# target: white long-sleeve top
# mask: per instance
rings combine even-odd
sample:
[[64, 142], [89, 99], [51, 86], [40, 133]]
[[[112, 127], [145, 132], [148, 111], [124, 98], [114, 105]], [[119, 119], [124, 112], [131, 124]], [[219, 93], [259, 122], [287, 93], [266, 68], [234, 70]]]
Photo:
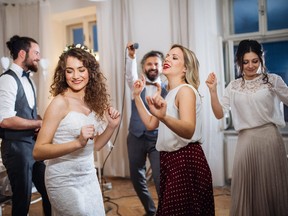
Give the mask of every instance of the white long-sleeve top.
[[[126, 54], [126, 66], [125, 71], [126, 71], [125, 75], [127, 83], [131, 91], [133, 90], [133, 85], [136, 80], [139, 79], [139, 78], [137, 70], [137, 65], [136, 56], [134, 59], [130, 58], [128, 54]], [[145, 99], [146, 97], [147, 96], [152, 96], [156, 93], [157, 89], [157, 87], [153, 85], [148, 85], [150, 86], [145, 86], [146, 90], [145, 95]], [[158, 82], [157, 83], [161, 84], [161, 80], [159, 76], [154, 82], [154, 83]], [[153, 82], [151, 81], [146, 77], [147, 82]], [[133, 94], [132, 95], [132, 99], [134, 99]]]
[[[12, 117], [16, 115], [16, 111], [14, 110], [17, 92], [18, 88], [16, 80], [11, 76], [9, 75], [2, 75], [0, 78], [0, 123], [3, 119]], [[22, 77], [22, 74], [23, 70], [21, 67], [14, 63], [13, 62], [10, 68], [10, 69], [16, 73], [21, 82], [23, 86], [26, 97], [28, 101], [29, 107], [32, 109], [34, 106], [35, 101], [34, 100], [34, 95], [32, 87], [27, 78], [28, 77]], [[36, 91], [35, 85], [33, 84], [35, 91]], [[32, 78], [31, 81], [33, 82]]]
[[175, 99], [178, 92], [181, 87], [186, 86], [191, 87], [194, 92], [196, 96], [196, 125], [195, 130], [193, 135], [190, 139], [186, 139], [181, 137], [176, 134], [163, 123], [159, 121], [159, 126], [158, 137], [156, 145], [156, 149], [159, 151], [165, 151], [169, 152], [176, 151], [183, 147], [187, 146], [190, 143], [198, 142], [201, 143], [203, 142], [202, 137], [202, 104], [200, 96], [196, 89], [192, 86], [188, 84], [182, 84], [173, 89], [169, 91], [165, 99], [167, 103], [167, 115], [171, 116], [175, 118], [179, 119], [179, 111], [175, 104]]
[[231, 107], [232, 120], [236, 131], [252, 128], [264, 125], [268, 123], [273, 123], [279, 127], [284, 127], [285, 125], [284, 116], [281, 105], [281, 100], [284, 104], [288, 105], [288, 88], [287, 86], [281, 77], [275, 74], [268, 74], [269, 82], [273, 85], [264, 84], [263, 79], [262, 81], [263, 76], [261, 75], [252, 80], [247, 80], [243, 83], [242, 78], [237, 79], [229, 83], [224, 92], [224, 96], [221, 100], [221, 104], [224, 112], [228, 112]]

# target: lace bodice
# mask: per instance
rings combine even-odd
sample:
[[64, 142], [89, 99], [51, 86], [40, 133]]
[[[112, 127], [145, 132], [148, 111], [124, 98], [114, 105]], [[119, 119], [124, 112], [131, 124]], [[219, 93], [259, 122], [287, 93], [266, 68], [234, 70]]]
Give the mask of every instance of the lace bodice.
[[259, 76], [252, 80], [244, 80], [241, 78], [231, 82], [231, 89], [239, 92], [248, 93], [255, 93], [256, 91], [265, 89], [273, 87], [270, 85], [275, 82], [275, 77], [273, 76], [269, 76], [269, 83], [265, 83], [265, 81], [263, 81], [263, 77], [261, 76]]
[[285, 126], [285, 123], [283, 113], [283, 107], [280, 103], [288, 104], [288, 88], [287, 86], [281, 77], [275, 74], [268, 74], [268, 79], [269, 83], [266, 83], [262, 80], [263, 76], [261, 75], [252, 80], [245, 80], [245, 81], [241, 78], [231, 81], [225, 90], [224, 95], [221, 102], [224, 112], [231, 110], [233, 123], [236, 131], [251, 128], [263, 125], [269, 123], [273, 123], [280, 127]]

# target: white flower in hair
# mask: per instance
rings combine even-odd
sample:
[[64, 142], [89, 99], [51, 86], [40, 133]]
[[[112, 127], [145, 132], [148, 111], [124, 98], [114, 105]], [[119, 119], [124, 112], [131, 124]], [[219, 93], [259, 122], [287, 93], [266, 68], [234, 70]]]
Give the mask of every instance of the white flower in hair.
[[72, 49], [79, 48], [89, 53], [90, 54], [96, 59], [96, 55], [94, 51], [93, 50], [93, 49], [90, 50], [87, 46], [79, 44], [71, 44], [73, 45], [68, 45], [64, 48], [63, 53], [65, 53], [70, 50]]

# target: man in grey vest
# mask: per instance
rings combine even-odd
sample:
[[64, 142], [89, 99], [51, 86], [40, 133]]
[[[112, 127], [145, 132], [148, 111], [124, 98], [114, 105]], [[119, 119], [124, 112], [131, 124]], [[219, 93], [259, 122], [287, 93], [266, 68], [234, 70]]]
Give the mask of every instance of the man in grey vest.
[[[139, 116], [133, 97], [132, 99], [131, 114], [129, 127], [129, 131], [127, 139], [127, 144], [129, 161], [130, 177], [135, 190], [146, 212], [146, 216], [155, 215], [156, 211], [155, 205], [147, 186], [146, 173], [146, 160], [148, 156], [151, 167], [153, 180], [155, 185], [158, 196], [160, 193], [160, 155], [155, 147], [157, 139], [158, 130], [154, 130], [150, 131], [146, 129]], [[154, 95], [157, 89], [155, 83], [161, 84], [162, 90], [162, 97], [165, 97], [167, 93], [166, 87], [161, 81], [159, 76], [162, 71], [162, 63], [164, 58], [163, 53], [156, 51], [150, 51], [144, 55], [141, 61], [142, 71], [146, 78], [146, 85], [141, 94], [142, 99], [147, 109], [149, 110], [146, 102], [145, 97]], [[132, 90], [134, 81], [138, 79], [136, 56], [136, 51], [132, 43], [128, 42], [126, 49], [126, 61], [125, 68], [126, 72], [125, 76], [130, 89]]]
[[32, 153], [35, 142], [35, 135], [41, 126], [42, 120], [37, 119], [37, 110], [35, 86], [29, 76], [30, 71], [37, 72], [38, 68], [38, 63], [40, 59], [40, 49], [38, 44], [34, 39], [27, 37], [20, 37], [15, 34], [6, 44], [14, 61], [8, 70], [0, 76], [0, 125], [2, 142], [1, 145], [1, 154], [3, 163], [7, 171], [8, 177], [10, 181], [12, 192], [12, 216], [27, 216], [29, 209], [31, 199], [32, 187], [32, 181], [42, 197], [43, 209], [46, 216], [51, 215], [51, 206], [46, 191], [44, 180], [45, 164], [41, 161], [34, 161]]

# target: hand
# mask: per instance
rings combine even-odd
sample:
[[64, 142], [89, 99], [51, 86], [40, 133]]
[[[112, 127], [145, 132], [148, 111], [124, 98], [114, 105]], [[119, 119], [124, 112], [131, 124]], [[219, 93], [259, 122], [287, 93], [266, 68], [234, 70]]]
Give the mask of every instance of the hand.
[[36, 140], [39, 132], [42, 126], [42, 120], [39, 119], [39, 117], [36, 121], [35, 119], [36, 128], [34, 130], [34, 134], [33, 139]]
[[34, 131], [34, 132], [33, 140], [37, 141], [36, 140], [38, 136], [38, 134], [40, 130], [40, 128], [36, 128]]
[[151, 114], [158, 118], [159, 120], [164, 119], [164, 118], [166, 115], [167, 106], [167, 102], [165, 100], [161, 95], [161, 90], [162, 92], [161, 85], [157, 83], [157, 90], [154, 96], [152, 97], [147, 96], [146, 98]]
[[110, 107], [106, 110], [105, 115], [108, 121], [108, 126], [114, 128], [115, 128], [119, 125], [120, 121], [120, 112], [114, 108], [112, 107]]
[[95, 129], [93, 124], [89, 124], [91, 125], [86, 125], [81, 128], [79, 139], [81, 146], [84, 147], [86, 146], [88, 139], [92, 139], [94, 138], [95, 130]]
[[217, 78], [215, 73], [213, 72], [209, 74], [207, 79], [206, 82], [205, 82], [210, 91], [212, 90], [216, 90], [217, 84]]
[[130, 58], [134, 59], [136, 55], [136, 51], [133, 47], [133, 44], [135, 43], [129, 42], [128, 42], [126, 47], [128, 51], [128, 54]]
[[142, 73], [141, 79], [136, 80], [133, 85], [133, 93], [134, 97], [139, 96], [140, 96], [140, 95], [143, 90], [145, 85], [143, 84], [146, 83], [146, 80], [144, 75]]

